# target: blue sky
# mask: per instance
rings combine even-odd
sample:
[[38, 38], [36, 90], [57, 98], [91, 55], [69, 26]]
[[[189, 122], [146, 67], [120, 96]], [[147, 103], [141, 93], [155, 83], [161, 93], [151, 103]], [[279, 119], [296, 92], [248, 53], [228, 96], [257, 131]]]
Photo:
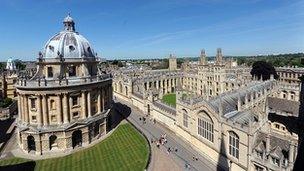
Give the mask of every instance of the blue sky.
[[110, 59], [133, 58], [144, 58], [165, 57], [172, 53], [178, 56], [198, 56], [200, 49], [204, 48], [208, 55], [214, 55], [217, 47], [222, 47], [224, 55], [251, 55], [281, 53], [303, 52], [304, 46], [304, 0], [105, 0], [101, 1], [87, 0], [80, 1], [74, 0], [54, 0], [50, 1], [34, 0], [0, 0], [0, 61], [5, 60], [10, 57], [26, 60], [35, 60], [38, 54], [48, 39], [63, 28], [62, 19], [70, 12], [76, 23], [76, 29], [89, 40], [96, 52], [101, 56]]

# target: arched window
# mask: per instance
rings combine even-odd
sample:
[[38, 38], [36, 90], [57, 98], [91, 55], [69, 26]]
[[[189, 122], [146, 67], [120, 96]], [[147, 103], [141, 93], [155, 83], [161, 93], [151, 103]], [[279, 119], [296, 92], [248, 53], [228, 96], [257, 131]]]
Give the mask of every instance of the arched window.
[[50, 150], [55, 147], [58, 147], [57, 142], [57, 136], [55, 135], [51, 135], [49, 138], [49, 146]]
[[238, 159], [239, 157], [239, 137], [235, 132], [231, 131], [229, 133], [229, 154]]
[[182, 112], [183, 110], [183, 126], [187, 128], [188, 128], [188, 119], [189, 117], [187, 111], [183, 109]]
[[198, 134], [204, 138], [212, 142], [214, 141], [214, 125], [212, 120], [208, 114], [204, 111], [199, 113], [198, 124]]
[[290, 94], [290, 98], [291, 100], [295, 100], [295, 92], [291, 92]]

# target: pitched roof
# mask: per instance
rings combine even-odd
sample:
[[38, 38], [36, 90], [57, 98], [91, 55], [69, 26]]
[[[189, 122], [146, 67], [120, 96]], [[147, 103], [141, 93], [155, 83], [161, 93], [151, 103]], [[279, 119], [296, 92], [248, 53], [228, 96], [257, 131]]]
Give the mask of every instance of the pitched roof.
[[298, 116], [299, 110], [300, 102], [277, 98], [275, 97], [268, 97], [267, 99], [268, 103], [268, 107], [272, 110], [274, 111], [278, 111], [291, 114], [294, 116]]

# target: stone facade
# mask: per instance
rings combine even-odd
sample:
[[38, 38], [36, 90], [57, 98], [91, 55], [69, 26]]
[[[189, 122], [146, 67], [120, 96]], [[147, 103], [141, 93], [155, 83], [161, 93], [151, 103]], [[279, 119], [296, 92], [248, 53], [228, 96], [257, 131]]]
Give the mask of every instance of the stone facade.
[[[221, 49], [217, 49], [217, 54], [214, 61], [207, 61], [206, 55], [204, 50], [202, 50], [197, 67], [191, 67], [187, 69], [173, 71], [163, 70], [147, 70], [139, 74], [131, 74], [139, 72], [136, 69], [127, 73], [119, 70], [113, 71], [113, 81], [114, 95], [130, 102], [145, 113], [164, 125], [174, 132], [178, 136], [185, 140], [192, 146], [216, 164], [227, 170], [292, 170], [297, 144], [297, 136], [280, 125], [278, 130], [275, 122], [268, 121], [268, 112], [284, 113], [284, 109], [279, 107], [285, 105], [273, 106], [277, 103], [272, 99], [283, 101], [286, 106], [286, 102], [290, 102], [296, 105], [296, 96], [292, 97], [288, 101], [279, 97], [281, 92], [288, 89], [277, 80], [274, 80], [273, 75], [269, 81], [258, 80], [250, 76], [250, 68], [237, 66], [231, 61], [224, 60]], [[161, 102], [161, 98], [168, 93], [176, 93], [176, 107], [169, 106]], [[263, 158], [257, 157], [261, 142], [266, 144], [267, 150], [262, 150]], [[293, 107], [290, 111], [297, 111]], [[271, 138], [267, 140], [264, 135]]]
[[171, 54], [169, 58], [169, 70], [172, 71], [178, 70], [177, 69], [177, 61], [176, 57], [175, 57]]
[[1, 97], [3, 98], [7, 97], [9, 98], [16, 99], [17, 96], [16, 89], [15, 85], [17, 81], [17, 78], [18, 76], [16, 71], [6, 71], [1, 74], [0, 85]]
[[[112, 90], [112, 79], [109, 74], [101, 73], [97, 70], [98, 59], [91, 48], [89, 44], [74, 28], [74, 22], [69, 15], [64, 21], [64, 30], [49, 40], [45, 46], [44, 51], [39, 53], [39, 57], [37, 61], [37, 73], [30, 79], [21, 76], [17, 83], [18, 104], [19, 116], [17, 123], [18, 144], [22, 150], [29, 153], [42, 154], [53, 152], [63, 152], [66, 150], [86, 145], [106, 134], [107, 116], [111, 112]], [[52, 50], [58, 49], [55, 56], [54, 58]], [[81, 46], [87, 50], [78, 49]]]

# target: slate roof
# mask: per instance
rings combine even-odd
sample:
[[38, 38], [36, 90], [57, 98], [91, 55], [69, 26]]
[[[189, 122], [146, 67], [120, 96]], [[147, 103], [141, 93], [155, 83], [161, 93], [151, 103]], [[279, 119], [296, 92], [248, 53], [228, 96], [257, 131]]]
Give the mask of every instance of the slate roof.
[[[280, 157], [288, 158], [289, 146], [289, 142], [288, 140], [284, 140], [278, 137], [271, 135], [270, 136], [270, 155], [275, 156], [273, 157], [282, 158]], [[255, 141], [254, 149], [260, 150], [259, 151], [264, 149], [265, 151], [266, 149], [266, 138], [267, 134], [265, 133], [259, 133]], [[265, 145], [265, 147], [262, 146], [262, 144]]]
[[294, 116], [298, 116], [299, 110], [300, 102], [296, 101], [294, 101], [283, 99], [273, 97], [269, 97], [267, 98], [268, 102], [268, 106], [270, 109], [270, 110], [283, 112], [285, 113], [289, 113], [293, 115]]

